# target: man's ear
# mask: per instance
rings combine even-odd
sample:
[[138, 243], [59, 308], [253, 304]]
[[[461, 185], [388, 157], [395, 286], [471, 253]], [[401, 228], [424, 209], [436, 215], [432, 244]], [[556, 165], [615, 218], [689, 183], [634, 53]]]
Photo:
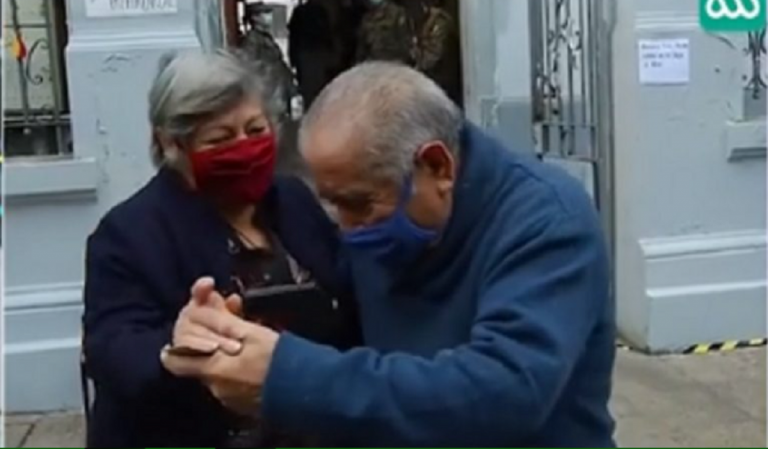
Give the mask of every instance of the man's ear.
[[444, 143], [438, 141], [429, 143], [423, 146], [417, 153], [416, 166], [427, 172], [435, 181], [438, 192], [440, 196], [444, 197], [452, 194], [457, 176], [457, 164], [454, 156]]
[[453, 155], [443, 142], [435, 141], [422, 146], [416, 154], [416, 158], [415, 165], [420, 168], [427, 171], [433, 176], [439, 179], [448, 179], [453, 180], [455, 177], [456, 166], [455, 159]]

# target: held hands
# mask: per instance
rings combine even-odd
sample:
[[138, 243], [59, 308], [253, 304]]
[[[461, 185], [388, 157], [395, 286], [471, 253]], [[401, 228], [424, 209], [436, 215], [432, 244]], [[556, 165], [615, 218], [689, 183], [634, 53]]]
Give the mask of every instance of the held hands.
[[254, 414], [258, 409], [261, 388], [266, 378], [273, 353], [279, 337], [278, 333], [259, 325], [245, 321], [238, 316], [241, 303], [240, 297], [234, 296], [225, 299], [214, 290], [214, 281], [209, 278], [201, 278], [193, 287], [191, 300], [179, 316], [174, 331], [174, 346], [182, 346], [211, 353], [211, 356], [185, 356], [170, 354], [167, 347], [161, 354], [162, 363], [168, 371], [179, 377], [199, 378], [228, 409], [244, 414]]
[[179, 347], [207, 354], [211, 354], [219, 350], [231, 355], [237, 355], [242, 347], [242, 336], [234, 335], [230, 337], [217, 333], [209, 327], [194, 318], [199, 314], [205, 314], [217, 312], [230, 312], [239, 317], [241, 308], [241, 300], [238, 295], [232, 295], [225, 299], [215, 290], [215, 281], [211, 278], [205, 277], [199, 279], [193, 286], [191, 290], [191, 298], [188, 304], [181, 311], [175, 325], [172, 342], [174, 347]]

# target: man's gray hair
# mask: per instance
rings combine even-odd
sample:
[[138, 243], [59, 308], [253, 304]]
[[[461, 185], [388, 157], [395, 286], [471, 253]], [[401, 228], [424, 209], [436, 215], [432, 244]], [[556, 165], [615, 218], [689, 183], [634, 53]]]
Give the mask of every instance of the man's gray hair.
[[[269, 120], [276, 129], [279, 125], [279, 113], [286, 108], [280, 102], [280, 95], [275, 86], [276, 82], [266, 65], [248, 59], [243, 55], [229, 51], [219, 50], [212, 52], [199, 50], [180, 53], [170, 52], [161, 57], [158, 71], [149, 93], [149, 119], [154, 132], [158, 130], [163, 131], [179, 142], [186, 142], [201, 123], [237, 105], [250, 97], [260, 103]], [[153, 163], [158, 167], [167, 163], [173, 165], [176, 161], [178, 154], [166, 154], [153, 137], [151, 153]]]
[[303, 152], [307, 149], [307, 136], [310, 131], [324, 127], [335, 129], [345, 128], [361, 146], [364, 168], [378, 178], [400, 182], [413, 168], [415, 153], [424, 145], [433, 141], [442, 141], [454, 155], [459, 156], [460, 136], [464, 121], [462, 112], [436, 83], [421, 73], [404, 65], [388, 62], [368, 62], [359, 65], [342, 74], [329, 84], [315, 100], [303, 121], [300, 133], [300, 146]]

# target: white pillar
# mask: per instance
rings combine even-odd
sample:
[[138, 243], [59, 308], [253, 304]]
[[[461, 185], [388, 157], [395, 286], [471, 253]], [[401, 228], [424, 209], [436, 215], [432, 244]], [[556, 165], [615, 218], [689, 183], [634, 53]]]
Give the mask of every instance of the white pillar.
[[[66, 51], [66, 64], [74, 148], [71, 158], [9, 161], [6, 166], [9, 219], [5, 218], [9, 244], [5, 249], [8, 259], [13, 261], [5, 280], [6, 341], [6, 411], [33, 412], [79, 408], [81, 404], [78, 365], [82, 303], [83, 261], [86, 238], [106, 211], [136, 191], [154, 172], [149, 158], [148, 90], [157, 69], [159, 57], [167, 51], [220, 46], [221, 36], [217, 3], [209, 0], [147, 0], [142, 2], [105, 0], [67, 0], [69, 39]], [[120, 6], [144, 5], [151, 10], [121, 10]]]
[[461, 38], [465, 95], [465, 108], [468, 118], [493, 132], [512, 149], [524, 152], [534, 152], [534, 147], [532, 127], [531, 98], [530, 33], [528, 21], [528, 0], [492, 0], [474, 1], [460, 1]]
[[122, 11], [109, 5], [138, 4], [142, 2], [115, 2], [107, 0], [69, 0], [70, 41], [66, 51], [73, 133], [76, 157], [97, 157], [104, 178], [108, 181], [105, 189], [98, 194], [107, 206], [128, 196], [147, 180], [153, 171], [148, 155], [150, 138], [150, 129], [147, 116], [147, 94], [161, 55], [167, 51], [200, 48], [196, 1], [162, 0], [144, 3], [166, 7], [163, 12]]

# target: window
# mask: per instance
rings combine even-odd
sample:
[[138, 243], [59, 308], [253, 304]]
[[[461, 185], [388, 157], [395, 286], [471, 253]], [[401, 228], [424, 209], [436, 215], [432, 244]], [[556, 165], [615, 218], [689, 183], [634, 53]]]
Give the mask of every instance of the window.
[[5, 83], [5, 153], [7, 157], [30, 156], [51, 156], [68, 155], [72, 153], [72, 142], [69, 124], [69, 111], [67, 95], [64, 59], [64, 50], [67, 40], [64, 2], [47, 0], [7, 0], [3, 24], [5, 33], [3, 75]]

